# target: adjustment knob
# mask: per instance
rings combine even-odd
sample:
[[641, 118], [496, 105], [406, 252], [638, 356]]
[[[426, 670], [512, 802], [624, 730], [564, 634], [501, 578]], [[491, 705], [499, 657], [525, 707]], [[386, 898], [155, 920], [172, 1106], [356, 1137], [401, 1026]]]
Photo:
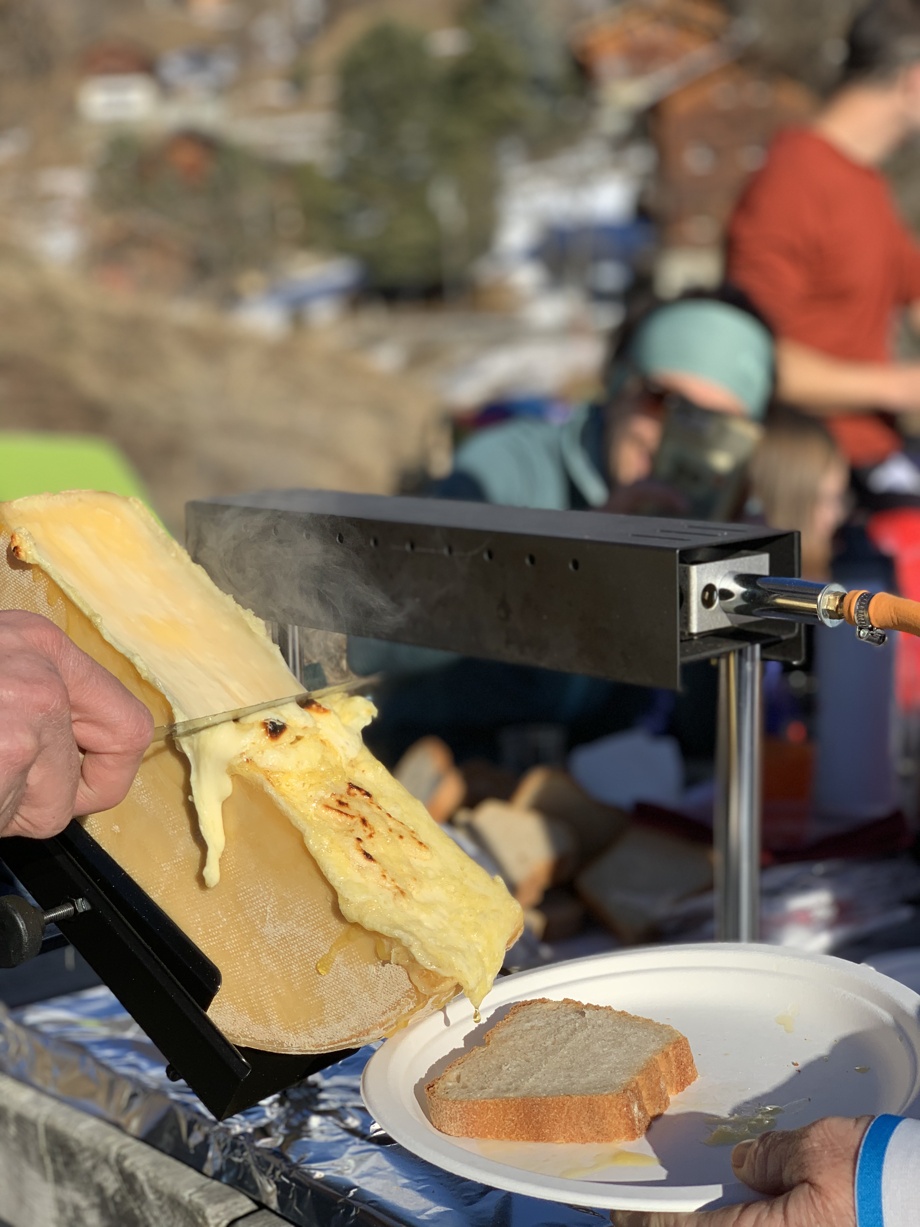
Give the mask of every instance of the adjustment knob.
[[35, 956], [41, 948], [45, 927], [44, 912], [17, 894], [10, 894], [0, 898], [0, 968], [13, 968]]
[[81, 898], [66, 902], [46, 911], [17, 894], [0, 895], [0, 968], [13, 968], [40, 953], [46, 925], [71, 918], [77, 914], [91, 909], [88, 900]]

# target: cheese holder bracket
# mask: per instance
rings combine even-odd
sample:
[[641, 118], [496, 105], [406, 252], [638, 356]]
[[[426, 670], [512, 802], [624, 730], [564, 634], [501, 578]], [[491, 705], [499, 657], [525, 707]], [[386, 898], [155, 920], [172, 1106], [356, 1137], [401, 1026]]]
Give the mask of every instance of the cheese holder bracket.
[[43, 841], [11, 836], [0, 843], [0, 857], [46, 913], [64, 903], [79, 904], [70, 918], [55, 921], [65, 938], [76, 948], [163, 1054], [170, 1079], [183, 1079], [219, 1121], [286, 1088], [347, 1055], [344, 1051], [305, 1055], [278, 1054], [232, 1045], [205, 1013], [221, 984], [219, 969], [75, 820], [57, 837]]

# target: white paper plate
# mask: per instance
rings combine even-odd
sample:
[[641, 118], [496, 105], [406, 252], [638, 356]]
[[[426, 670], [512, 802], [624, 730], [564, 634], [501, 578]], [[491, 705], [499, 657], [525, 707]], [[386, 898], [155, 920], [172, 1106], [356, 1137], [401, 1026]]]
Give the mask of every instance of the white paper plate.
[[[730, 1162], [731, 1143], [712, 1145], [714, 1132], [726, 1121], [743, 1122], [765, 1114], [777, 1128], [793, 1128], [827, 1115], [901, 1114], [920, 1092], [920, 996], [869, 967], [826, 956], [805, 954], [765, 945], [707, 944], [622, 951], [540, 968], [500, 980], [488, 996], [477, 1025], [469, 1002], [459, 998], [443, 1012], [411, 1025], [379, 1048], [365, 1068], [361, 1090], [369, 1111], [396, 1141], [418, 1156], [446, 1170], [502, 1189], [565, 1203], [608, 1208], [685, 1211], [757, 1198], [733, 1178]], [[613, 1006], [675, 1026], [688, 1037], [700, 1076], [651, 1127], [643, 1141], [622, 1145], [553, 1145], [453, 1138], [435, 1131], [426, 1114], [424, 1087], [519, 1000], [542, 996]]]

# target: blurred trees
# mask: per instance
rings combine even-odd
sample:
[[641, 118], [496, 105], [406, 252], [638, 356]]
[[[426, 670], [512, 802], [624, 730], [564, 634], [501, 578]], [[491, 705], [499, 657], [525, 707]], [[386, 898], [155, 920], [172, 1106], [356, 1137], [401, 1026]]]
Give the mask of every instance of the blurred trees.
[[423, 288], [438, 281], [439, 253], [437, 223], [427, 201], [428, 186], [439, 166], [438, 73], [421, 32], [393, 23], [385, 23], [373, 28], [348, 51], [341, 68], [339, 106], [340, 130], [340, 166], [336, 179], [340, 190], [336, 199], [339, 246], [363, 259], [375, 284]]
[[[335, 148], [330, 165], [280, 165], [215, 140], [206, 174], [190, 177], [170, 155], [162, 136], [121, 134], [110, 140], [97, 168], [98, 242], [112, 235], [147, 234], [186, 254], [201, 289], [222, 292], [245, 270], [268, 272], [294, 246], [353, 254], [365, 264], [371, 289], [404, 296], [459, 289], [473, 262], [492, 242], [501, 159], [515, 151], [541, 152], [579, 132], [582, 83], [575, 73], [553, 0], [467, 0], [456, 26], [435, 22], [435, 33], [387, 19], [367, 29], [339, 59]], [[17, 72], [42, 71], [56, 59], [73, 62], [75, 46], [101, 33], [96, 13], [110, 15], [121, 0], [76, 0], [60, 14], [55, 0], [0, 0], [0, 89], [4, 63]], [[144, 0], [123, 0], [127, 10], [144, 9]]]
[[[319, 212], [326, 211], [325, 228], [339, 247], [364, 261], [372, 286], [392, 292], [419, 293], [454, 281], [472, 257], [484, 249], [491, 234], [497, 146], [502, 138], [521, 124], [524, 108], [523, 77], [512, 48], [483, 24], [471, 23], [464, 32], [466, 44], [461, 53], [444, 58], [433, 56], [424, 33], [408, 26], [386, 21], [373, 27], [350, 48], [341, 65], [339, 104], [340, 148], [333, 192], [326, 193]], [[312, 229], [324, 222], [316, 217], [316, 201], [304, 200]]]
[[527, 128], [531, 138], [545, 136], [553, 141], [568, 124], [574, 125], [583, 120], [581, 82], [568, 46], [568, 31], [553, 0], [479, 0], [478, 16], [515, 49], [527, 84], [528, 100]]
[[194, 133], [178, 134], [165, 143], [152, 146], [133, 135], [123, 134], [112, 138], [96, 171], [96, 203], [109, 222], [121, 222], [125, 228], [169, 238], [183, 253], [193, 279], [218, 292], [226, 291], [241, 272], [268, 267], [277, 247], [275, 208], [279, 195], [278, 179], [264, 162], [243, 150]]
[[541, 56], [538, 44], [528, 56], [514, 35], [528, 25], [531, 35], [540, 22], [522, 6], [506, 7], [507, 1], [472, 5], [455, 35], [456, 46], [446, 54], [435, 54], [424, 32], [389, 20], [373, 26], [347, 51], [340, 68], [339, 112], [340, 132], [339, 163], [324, 188], [311, 171], [301, 179], [309, 232], [326, 234], [335, 247], [363, 260], [371, 287], [394, 294], [415, 294], [457, 287], [473, 260], [487, 249], [492, 236], [500, 152], [510, 138], [537, 145], [565, 124], [555, 107], [561, 97], [575, 95], [574, 79], [559, 69], [560, 48], [555, 56]]
[[[504, 0], [477, 0], [465, 13], [462, 26], [438, 31], [442, 41], [412, 26], [386, 20], [371, 27], [348, 48], [339, 64], [337, 135], [332, 166], [275, 166], [215, 140], [195, 173], [173, 147], [183, 134], [155, 146], [125, 134], [112, 139], [98, 168], [96, 201], [106, 222], [166, 237], [185, 251], [204, 288], [225, 289], [241, 271], [269, 268], [277, 256], [295, 240], [307, 247], [350, 254], [363, 261], [370, 288], [401, 297], [458, 289], [475, 259], [491, 245], [501, 156], [510, 145], [539, 149], [571, 128], [573, 111], [557, 105], [578, 96], [563, 53], [550, 55], [539, 39], [525, 56], [515, 43], [515, 30], [523, 36], [526, 12]], [[292, 198], [304, 225], [290, 228]]]

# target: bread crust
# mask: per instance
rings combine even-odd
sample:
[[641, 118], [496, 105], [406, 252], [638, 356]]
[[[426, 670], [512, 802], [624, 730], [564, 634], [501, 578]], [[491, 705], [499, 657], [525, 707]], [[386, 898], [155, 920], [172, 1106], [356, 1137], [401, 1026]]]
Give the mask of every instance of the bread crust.
[[[688, 1040], [674, 1029], [657, 1023], [671, 1035], [625, 1086], [612, 1093], [482, 1098], [450, 1098], [443, 1092], [453, 1073], [468, 1060], [473, 1049], [458, 1058], [425, 1087], [431, 1123], [441, 1132], [453, 1136], [558, 1143], [632, 1142], [645, 1134], [653, 1118], [668, 1109], [671, 1096], [683, 1090], [698, 1077]], [[520, 1011], [551, 999], [542, 998], [518, 1003], [483, 1038], [487, 1047], [498, 1033], [513, 1025]], [[586, 1010], [607, 1011], [624, 1019], [646, 1024], [652, 1021], [604, 1006], [597, 1006], [566, 999], [552, 1004], [568, 1004]]]

